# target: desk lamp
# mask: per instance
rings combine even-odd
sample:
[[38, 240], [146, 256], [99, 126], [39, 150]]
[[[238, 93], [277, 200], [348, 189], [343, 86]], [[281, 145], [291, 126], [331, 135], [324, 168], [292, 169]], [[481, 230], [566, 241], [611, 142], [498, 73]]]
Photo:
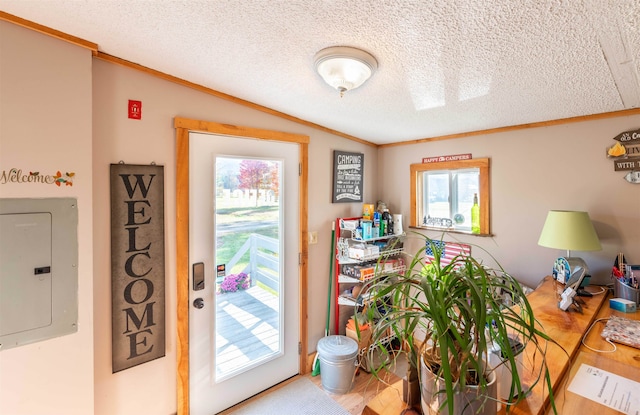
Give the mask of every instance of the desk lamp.
[[554, 279], [572, 289], [580, 295], [589, 295], [586, 291], [579, 289], [585, 278], [589, 277], [589, 270], [583, 259], [578, 257], [571, 257], [571, 250], [588, 251], [600, 250], [601, 246], [593, 225], [587, 212], [551, 210], [548, 214], [538, 242], [540, 246], [558, 249], [562, 249], [567, 251], [566, 257], [560, 257], [554, 262], [553, 273]]

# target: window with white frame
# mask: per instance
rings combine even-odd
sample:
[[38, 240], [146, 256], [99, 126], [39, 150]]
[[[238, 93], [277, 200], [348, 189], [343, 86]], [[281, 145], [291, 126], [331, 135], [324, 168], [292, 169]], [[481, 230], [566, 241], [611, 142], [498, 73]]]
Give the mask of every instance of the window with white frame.
[[489, 234], [489, 159], [484, 158], [450, 162], [415, 164], [411, 165], [411, 169], [412, 209], [410, 226], [422, 228], [433, 228], [466, 233], [472, 233], [471, 214], [471, 209], [474, 203], [474, 197], [478, 199], [480, 226], [480, 234]]

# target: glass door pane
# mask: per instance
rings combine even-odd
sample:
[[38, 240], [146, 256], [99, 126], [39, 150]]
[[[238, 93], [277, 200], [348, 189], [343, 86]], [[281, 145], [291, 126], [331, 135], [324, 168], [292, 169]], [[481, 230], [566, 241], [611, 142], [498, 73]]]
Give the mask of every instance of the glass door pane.
[[215, 381], [219, 382], [283, 355], [282, 310], [281, 248], [282, 244], [280, 193], [282, 162], [278, 160], [220, 156], [215, 158], [215, 172], [214, 231], [215, 239], [214, 256], [217, 267], [216, 285], [215, 332]]

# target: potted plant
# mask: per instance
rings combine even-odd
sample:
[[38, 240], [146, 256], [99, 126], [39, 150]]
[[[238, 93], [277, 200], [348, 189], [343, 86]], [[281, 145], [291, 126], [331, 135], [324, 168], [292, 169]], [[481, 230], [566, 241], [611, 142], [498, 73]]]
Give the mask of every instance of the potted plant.
[[[500, 267], [496, 269], [488, 268], [471, 255], [459, 254], [446, 264], [442, 259], [442, 243], [417, 233], [424, 241], [420, 249], [410, 259], [404, 272], [377, 276], [369, 282], [370, 302], [369, 324], [372, 329], [372, 342], [376, 344], [391, 333], [399, 340], [411, 368], [417, 369], [420, 374], [423, 413], [441, 412], [451, 414], [496, 413], [497, 399], [494, 394], [495, 368], [486, 363], [490, 353], [497, 348], [501, 351], [501, 363], [515, 369], [519, 355], [525, 347], [513, 348], [513, 340], [516, 336], [524, 347], [531, 344], [541, 356], [542, 365], [534, 383], [542, 380], [548, 390], [554, 412], [555, 407], [544, 354], [546, 342], [554, 342], [537, 326], [534, 313], [519, 283]], [[518, 370], [512, 370], [506, 404], [513, 403], [524, 397], [527, 391], [521, 380]], [[383, 359], [381, 364], [370, 369], [378, 379], [389, 365], [389, 359]], [[434, 254], [429, 261], [425, 256], [427, 249]]]
[[240, 290], [245, 290], [249, 288], [251, 283], [249, 275], [243, 272], [236, 274], [230, 274], [226, 276], [220, 285], [218, 290], [218, 294], [227, 293], [231, 293], [236, 292]]

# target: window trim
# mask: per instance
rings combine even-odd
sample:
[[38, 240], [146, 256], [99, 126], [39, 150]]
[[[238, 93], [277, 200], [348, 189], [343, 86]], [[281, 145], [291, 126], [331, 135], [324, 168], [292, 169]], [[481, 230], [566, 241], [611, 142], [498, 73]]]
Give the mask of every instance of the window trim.
[[[434, 229], [443, 230], [439, 228], [433, 228], [419, 225], [420, 221], [418, 213], [418, 209], [419, 205], [423, 199], [423, 190], [421, 175], [424, 171], [470, 169], [475, 168], [479, 169], [479, 179], [480, 235], [490, 235], [490, 222], [489, 218], [490, 206], [489, 184], [490, 180], [490, 158], [481, 158], [475, 159], [442, 162], [410, 164], [410, 186], [411, 190], [410, 201], [411, 213], [409, 226], [421, 229]], [[469, 231], [455, 230], [445, 230], [448, 232], [455, 232], [469, 234], [473, 234]]]

